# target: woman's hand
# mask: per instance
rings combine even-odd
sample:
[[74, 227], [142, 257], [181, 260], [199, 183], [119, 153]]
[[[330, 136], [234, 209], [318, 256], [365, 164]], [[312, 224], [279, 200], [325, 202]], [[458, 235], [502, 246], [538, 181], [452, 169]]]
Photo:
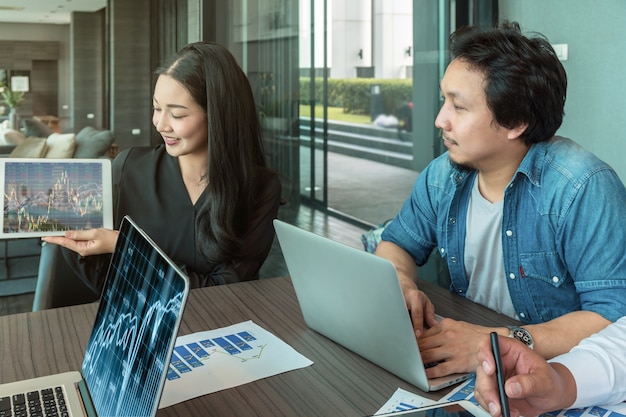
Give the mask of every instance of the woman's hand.
[[69, 231], [65, 232], [64, 236], [50, 236], [42, 237], [42, 241], [55, 244], [71, 250], [82, 256], [99, 255], [97, 254], [113, 253], [119, 232], [116, 230], [101, 228], [95, 229]]

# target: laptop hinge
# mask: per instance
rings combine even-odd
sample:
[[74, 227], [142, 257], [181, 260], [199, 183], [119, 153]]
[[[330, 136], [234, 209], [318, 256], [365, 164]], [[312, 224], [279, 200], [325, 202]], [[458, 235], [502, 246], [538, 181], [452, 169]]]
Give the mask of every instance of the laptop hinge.
[[79, 390], [80, 394], [79, 399], [80, 397], [82, 405], [86, 416], [93, 417], [98, 417], [95, 409], [88, 389], [84, 377], [76, 384], [77, 389]]

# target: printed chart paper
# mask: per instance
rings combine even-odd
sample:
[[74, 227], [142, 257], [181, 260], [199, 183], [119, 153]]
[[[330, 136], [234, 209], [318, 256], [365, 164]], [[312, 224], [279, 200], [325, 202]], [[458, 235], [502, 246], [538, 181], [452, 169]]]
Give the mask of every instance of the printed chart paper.
[[[375, 414], [381, 414], [409, 410], [433, 404], [436, 402], [419, 395], [398, 388], [389, 400]], [[598, 406], [576, 409], [558, 410], [551, 413], [545, 413], [541, 417], [626, 417], [626, 403], [621, 403], [617, 405]], [[458, 386], [443, 397], [437, 402], [446, 402], [462, 400], [468, 400], [478, 405], [474, 397], [475, 376], [473, 377]]]
[[400, 388], [399, 387], [392, 396], [376, 413], [376, 415], [381, 414], [393, 413], [397, 412], [404, 411], [435, 404], [437, 402], [409, 392]]
[[290, 346], [252, 321], [248, 321], [222, 328], [178, 337], [176, 343], [159, 408], [164, 408], [197, 397], [311, 365], [313, 362], [297, 352]]

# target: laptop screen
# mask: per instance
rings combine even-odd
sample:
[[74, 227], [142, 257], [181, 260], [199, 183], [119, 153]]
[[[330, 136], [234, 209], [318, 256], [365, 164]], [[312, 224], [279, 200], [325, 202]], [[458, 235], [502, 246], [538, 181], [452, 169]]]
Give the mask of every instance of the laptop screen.
[[106, 281], [92, 333], [81, 369], [98, 416], [151, 416], [156, 412], [163, 387], [183, 308], [188, 292], [188, 280], [176, 266], [155, 246], [153, 242], [126, 217], [121, 224], [119, 236], [109, 269]]

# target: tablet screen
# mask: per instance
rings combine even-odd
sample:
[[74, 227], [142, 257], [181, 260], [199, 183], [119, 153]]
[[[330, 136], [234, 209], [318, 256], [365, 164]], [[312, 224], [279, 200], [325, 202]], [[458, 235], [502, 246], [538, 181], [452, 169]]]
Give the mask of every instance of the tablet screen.
[[10, 158], [0, 160], [0, 173], [2, 193], [4, 200], [1, 219], [2, 223], [0, 237], [5, 238], [32, 237], [52, 235], [60, 235], [69, 230], [79, 230], [103, 227], [112, 228], [112, 196], [110, 159], [81, 160], [77, 159], [54, 160], [50, 159], [30, 159]]

